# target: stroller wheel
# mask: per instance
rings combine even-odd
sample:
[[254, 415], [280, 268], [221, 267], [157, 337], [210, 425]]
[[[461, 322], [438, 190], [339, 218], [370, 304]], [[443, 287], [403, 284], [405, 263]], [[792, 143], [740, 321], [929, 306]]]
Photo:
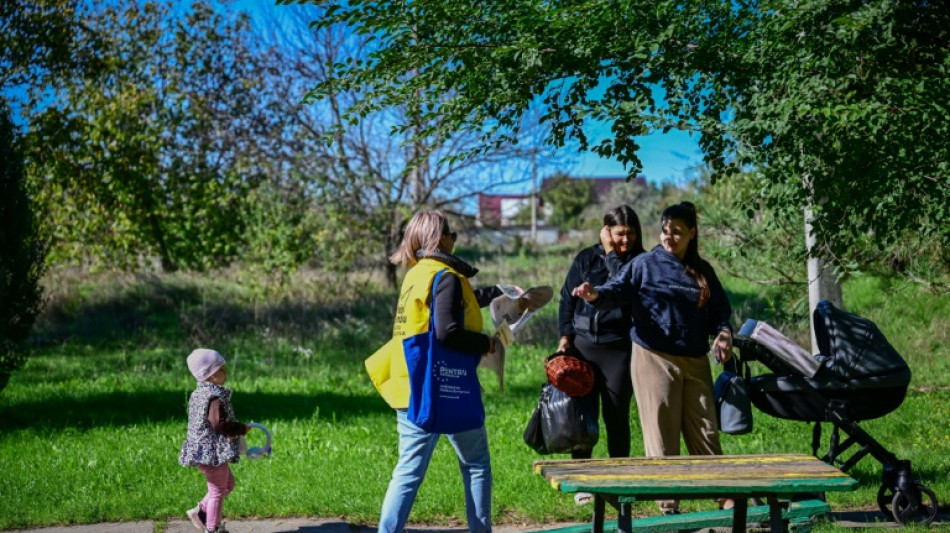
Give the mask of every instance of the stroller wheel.
[[897, 491], [894, 495], [891, 508], [894, 520], [900, 525], [913, 524], [919, 524], [928, 525], [933, 522], [937, 514], [938, 502], [934, 492], [927, 487], [916, 483], [915, 488], [917, 504], [912, 503], [911, 498], [902, 491]]

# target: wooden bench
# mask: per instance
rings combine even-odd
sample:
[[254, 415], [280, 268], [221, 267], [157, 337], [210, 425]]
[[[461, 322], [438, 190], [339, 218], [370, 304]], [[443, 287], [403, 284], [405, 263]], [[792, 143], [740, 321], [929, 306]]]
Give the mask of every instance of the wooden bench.
[[[655, 533], [711, 527], [728, 527], [733, 525], [733, 514], [731, 510], [716, 510], [639, 518], [631, 520], [631, 531], [637, 533]], [[782, 519], [790, 522], [793, 531], [797, 533], [805, 533], [811, 529], [810, 523], [812, 518], [830, 513], [831, 508], [826, 502], [818, 500], [806, 500], [808, 501], [792, 502], [782, 513]], [[747, 522], [768, 522], [770, 518], [770, 509], [767, 505], [748, 507]], [[581, 524], [557, 528], [540, 530], [527, 533], [590, 533], [591, 524]], [[612, 533], [618, 530], [618, 521], [604, 521], [604, 533]]]

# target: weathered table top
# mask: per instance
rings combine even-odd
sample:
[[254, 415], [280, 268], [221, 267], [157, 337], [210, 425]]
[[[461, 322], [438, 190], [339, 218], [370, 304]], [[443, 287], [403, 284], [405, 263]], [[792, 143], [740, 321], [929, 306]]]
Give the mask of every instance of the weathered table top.
[[[781, 531], [781, 507], [778, 498], [799, 493], [852, 490], [858, 482], [833, 466], [829, 465], [810, 455], [798, 454], [776, 454], [770, 455], [712, 456], [692, 456], [535, 461], [534, 471], [545, 478], [554, 489], [564, 492], [591, 492], [596, 497], [592, 531], [597, 533], [603, 528], [603, 499], [622, 497], [637, 499], [670, 499], [735, 498], [734, 531], [744, 531], [748, 498], [763, 497], [769, 500], [774, 531]], [[629, 524], [629, 516], [624, 516], [624, 508], [620, 507], [621, 519]]]
[[803, 492], [838, 491], [851, 490], [858, 482], [833, 466], [829, 465], [810, 455], [798, 454], [779, 455], [693, 456], [535, 461], [534, 471], [545, 478], [554, 489], [566, 492], [587, 492], [656, 498], [661, 495], [683, 497], [711, 494], [722, 497], [737, 494], [771, 493], [784, 494]]

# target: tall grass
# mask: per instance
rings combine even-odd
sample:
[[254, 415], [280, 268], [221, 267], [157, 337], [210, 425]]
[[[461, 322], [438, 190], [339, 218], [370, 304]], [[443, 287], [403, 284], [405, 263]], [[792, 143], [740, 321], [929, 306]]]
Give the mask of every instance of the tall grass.
[[[262, 422], [273, 431], [275, 454], [269, 460], [243, 461], [234, 467], [238, 487], [225, 504], [226, 517], [341, 516], [355, 523], [375, 523], [396, 456], [395, 418], [365, 376], [361, 362], [390, 336], [396, 292], [357, 272], [341, 279], [314, 272], [297, 277], [285, 292], [264, 292], [259, 285], [250, 286], [238, 271], [210, 275], [86, 276], [57, 272], [47, 282], [52, 299], [31, 340], [34, 355], [0, 395], [0, 529], [105, 521], [178, 518], [204, 494], [203, 478], [195, 469], [178, 467], [177, 458], [185, 430], [185, 406], [193, 385], [183, 358], [196, 346], [214, 347], [227, 356], [236, 412], [241, 420]], [[950, 433], [945, 422], [950, 411], [948, 320], [950, 301], [924, 293], [912, 286], [859, 277], [845, 286], [846, 307], [875, 321], [915, 370], [912, 388], [904, 404], [888, 416], [861, 425], [899, 456], [913, 461], [915, 474], [944, 500], [950, 498]], [[482, 374], [495, 480], [493, 498], [496, 523], [587, 520], [591, 508], [575, 508], [569, 495], [554, 492], [530, 471], [532, 461], [540, 458], [520, 440], [544, 378], [542, 361], [557, 346], [556, 300], [537, 315], [509, 352], [503, 394], [493, 374]], [[461, 254], [483, 270], [473, 280], [476, 286], [501, 282], [559, 287], [578, 245], [512, 254], [462, 249]], [[440, 443], [410, 520], [455, 525], [465, 516], [461, 484], [452, 448]], [[726, 453], [810, 452], [811, 426], [756, 414], [756, 430], [750, 435], [722, 438]], [[750, 316], [767, 321], [807, 346], [807, 320], [776, 305], [786, 296], [725, 280], [739, 323]], [[850, 472], [862, 482], [856, 492], [828, 494], [833, 507], [874, 509], [881, 465], [867, 458]], [[633, 454], [643, 454], [636, 414], [631, 412], [634, 425]], [[595, 457], [607, 456], [603, 441], [594, 450]], [[635, 510], [644, 515], [655, 511], [645, 503]], [[689, 508], [710, 507], [709, 502], [689, 502]], [[820, 525], [818, 531], [836, 531], [834, 525]]]

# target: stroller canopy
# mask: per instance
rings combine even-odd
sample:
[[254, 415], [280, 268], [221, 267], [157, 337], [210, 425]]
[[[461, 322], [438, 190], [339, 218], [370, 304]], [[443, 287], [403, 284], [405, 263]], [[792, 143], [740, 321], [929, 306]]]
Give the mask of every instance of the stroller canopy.
[[893, 386], [908, 385], [911, 377], [911, 372], [906, 362], [887, 340], [875, 324], [869, 320], [836, 308], [828, 300], [823, 300], [817, 306], [814, 313], [815, 334], [823, 366], [837, 378], [855, 385], [885, 384]]

